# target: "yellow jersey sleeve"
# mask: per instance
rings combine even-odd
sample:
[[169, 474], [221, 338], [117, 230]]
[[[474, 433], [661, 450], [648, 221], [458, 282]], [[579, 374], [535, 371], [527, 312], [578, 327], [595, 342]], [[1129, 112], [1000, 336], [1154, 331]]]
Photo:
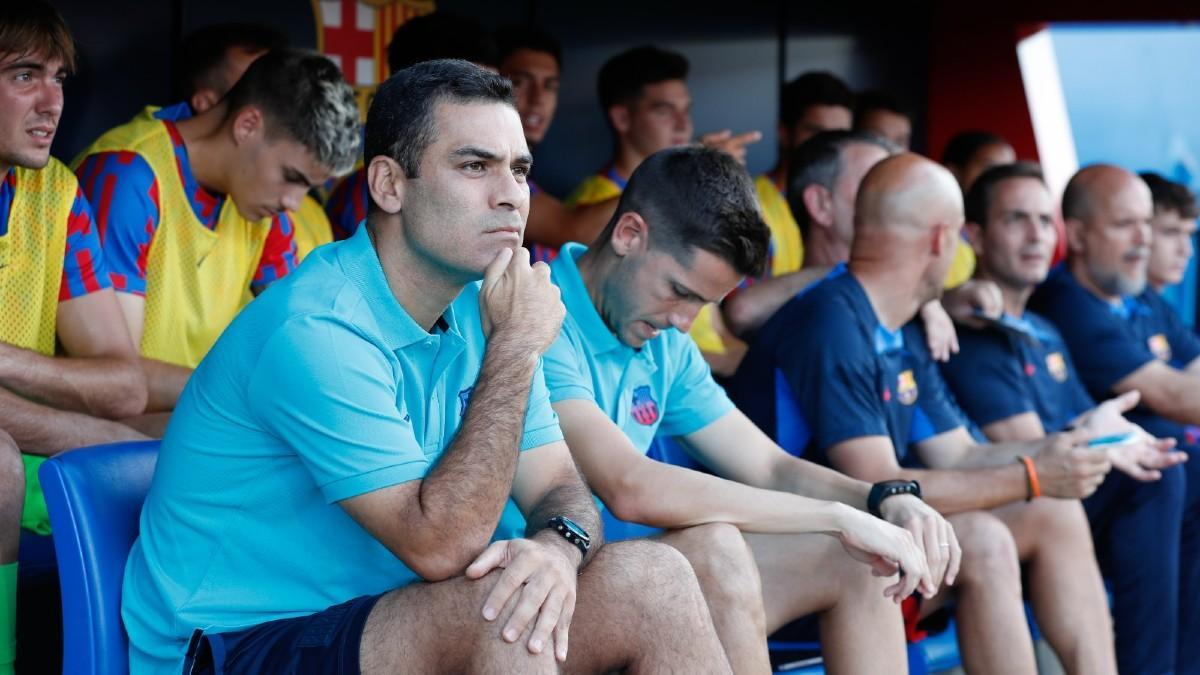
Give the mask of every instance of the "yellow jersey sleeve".
[[593, 174], [584, 179], [570, 194], [565, 201], [566, 206], [571, 207], [579, 205], [589, 205], [610, 199], [619, 196], [622, 191], [621, 187], [605, 175], [599, 174]]

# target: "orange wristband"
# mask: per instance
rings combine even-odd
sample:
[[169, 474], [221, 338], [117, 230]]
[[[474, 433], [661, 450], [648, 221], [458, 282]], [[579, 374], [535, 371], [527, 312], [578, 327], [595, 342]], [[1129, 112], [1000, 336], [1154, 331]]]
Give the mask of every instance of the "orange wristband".
[[1022, 464], [1025, 469], [1027, 481], [1027, 496], [1026, 501], [1030, 501], [1035, 498], [1041, 496], [1041, 491], [1035, 466], [1032, 459], [1026, 456], [1018, 456], [1017, 461]]

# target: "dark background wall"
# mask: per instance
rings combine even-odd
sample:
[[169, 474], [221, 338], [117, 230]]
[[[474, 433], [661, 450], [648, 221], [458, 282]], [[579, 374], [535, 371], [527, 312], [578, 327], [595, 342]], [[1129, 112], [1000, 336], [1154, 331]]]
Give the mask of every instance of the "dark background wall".
[[[611, 141], [595, 99], [595, 77], [604, 60], [623, 49], [649, 42], [682, 52], [691, 61], [690, 85], [697, 131], [759, 129], [765, 138], [748, 151], [749, 168], [756, 172], [768, 169], [775, 161], [778, 82], [812, 68], [827, 69], [846, 79], [854, 88], [887, 87], [907, 100], [917, 112], [917, 145], [922, 148], [927, 77], [929, 6], [918, 2], [901, 10], [877, 11], [869, 22], [852, 12], [817, 8], [816, 4], [753, 0], [732, 6], [728, 1], [655, 2], [611, 0], [599, 12], [595, 3], [521, 1], [441, 0], [437, 6], [475, 16], [489, 28], [532, 20], [558, 37], [565, 47], [564, 74], [558, 114], [544, 143], [537, 150], [536, 178], [551, 192], [562, 194], [608, 159]], [[294, 46], [314, 48], [316, 41], [312, 4], [307, 0], [164, 0], [156, 2], [129, 0], [57, 0], [56, 4], [75, 33], [81, 55], [79, 73], [67, 84], [67, 105], [54, 149], [55, 155], [68, 161], [101, 132], [128, 119], [145, 105], [170, 103], [173, 48], [183, 34], [209, 24], [232, 20], [266, 22], [287, 34]]]
[[[1186, 20], [1200, 18], [1200, 3], [1183, 0], [1145, 0], [1135, 3], [1095, 0], [1060, 0], [1054, 3], [1020, 0], [967, 7], [949, 0], [919, 0], [903, 3], [820, 3], [779, 0], [609, 0], [603, 3], [550, 2], [543, 0], [438, 0], [438, 7], [473, 15], [490, 28], [512, 23], [535, 22], [561, 38], [566, 53], [558, 117], [537, 154], [535, 173], [543, 186], [560, 195], [607, 160], [611, 143], [595, 98], [595, 76], [604, 59], [625, 48], [648, 42], [683, 52], [693, 64], [690, 80], [697, 131], [759, 129], [765, 138], [748, 150], [749, 168], [758, 173], [775, 161], [778, 83], [809, 69], [830, 69], [856, 88], [887, 88], [911, 106], [915, 115], [914, 148], [938, 156], [950, 135], [968, 128], [989, 128], [1010, 138], [1022, 158], [1037, 158], [1015, 52], [1016, 41], [1044, 21]], [[231, 20], [268, 22], [288, 35], [296, 47], [316, 46], [311, 0], [52, 0], [73, 28], [81, 55], [80, 72], [67, 85], [67, 106], [54, 149], [57, 156], [68, 160], [102, 131], [129, 118], [144, 105], [170, 103], [171, 51], [181, 35], [208, 24]]]

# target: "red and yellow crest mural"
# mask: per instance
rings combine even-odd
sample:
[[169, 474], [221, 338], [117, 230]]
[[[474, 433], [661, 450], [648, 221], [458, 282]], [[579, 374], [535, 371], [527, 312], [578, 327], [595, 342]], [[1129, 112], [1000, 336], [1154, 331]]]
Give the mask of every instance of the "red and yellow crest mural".
[[317, 49], [338, 64], [356, 94], [363, 120], [376, 87], [388, 77], [387, 47], [396, 29], [413, 18], [431, 13], [435, 8], [434, 0], [312, 0], [317, 33]]

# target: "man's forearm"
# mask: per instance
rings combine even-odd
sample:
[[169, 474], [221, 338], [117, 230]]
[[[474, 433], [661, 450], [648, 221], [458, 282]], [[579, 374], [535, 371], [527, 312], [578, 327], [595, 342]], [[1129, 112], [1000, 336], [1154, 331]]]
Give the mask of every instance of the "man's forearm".
[[144, 409], [147, 395], [145, 380], [135, 360], [110, 357], [76, 358], [68, 357], [52, 357], [8, 344], [0, 343], [0, 385], [28, 399], [41, 402], [55, 409], [87, 413], [96, 417], [117, 418], [140, 414]]
[[784, 492], [760, 488], [696, 471], [648, 460], [638, 469], [636, 480], [626, 481], [622, 488], [631, 492], [613, 500], [625, 514], [614, 508], [614, 514], [624, 519], [664, 528], [675, 529], [710, 523], [723, 522], [733, 524], [743, 531], [774, 534], [825, 533], [840, 531], [843, 526], [844, 505]]
[[[591, 541], [587, 556], [579, 562], [578, 568], [583, 569], [602, 545], [604, 540], [602, 520], [593, 500], [591, 493], [576, 472], [575, 476], [550, 490], [527, 516], [526, 537], [533, 537], [546, 528], [548, 521], [556, 516], [565, 516], [583, 528], [588, 534]], [[548, 533], [547, 537], [562, 539], [558, 533]]]
[[1014, 460], [1011, 464], [980, 469], [962, 470], [951, 469], [939, 470], [902, 470], [895, 478], [919, 481], [924, 501], [944, 516], [972, 510], [984, 510], [1023, 500], [1028, 496], [1028, 490], [1025, 469]]
[[146, 380], [148, 391], [148, 401], [144, 412], [148, 413], [170, 412], [175, 408], [177, 401], [193, 371], [193, 369], [153, 359], [142, 357], [141, 364]]
[[788, 492], [814, 499], [839, 502], [864, 511], [871, 484], [846, 475], [842, 473], [805, 460], [789, 457], [778, 463], [777, 469], [772, 473], [773, 483], [761, 487]]
[[419, 494], [421, 516], [432, 531], [455, 531], [455, 543], [468, 549], [482, 548], [493, 533], [512, 488], [532, 378], [536, 371], [537, 355], [526, 348], [493, 340], [489, 342], [480, 373], [471, 395], [464, 420], [456, 436], [436, 465], [422, 481]]
[[57, 410], [25, 399], [7, 390], [0, 388], [0, 418], [4, 423], [4, 428], [14, 439], [22, 452], [36, 455], [49, 456], [62, 451], [90, 445], [129, 440], [146, 440], [148, 437], [120, 423], [93, 417], [84, 414]]
[[757, 329], [769, 320], [774, 313], [798, 293], [828, 272], [828, 268], [805, 268], [795, 272], [759, 280], [746, 288], [741, 289], [726, 299], [722, 306], [723, 315], [730, 329], [734, 334], [742, 336]]

